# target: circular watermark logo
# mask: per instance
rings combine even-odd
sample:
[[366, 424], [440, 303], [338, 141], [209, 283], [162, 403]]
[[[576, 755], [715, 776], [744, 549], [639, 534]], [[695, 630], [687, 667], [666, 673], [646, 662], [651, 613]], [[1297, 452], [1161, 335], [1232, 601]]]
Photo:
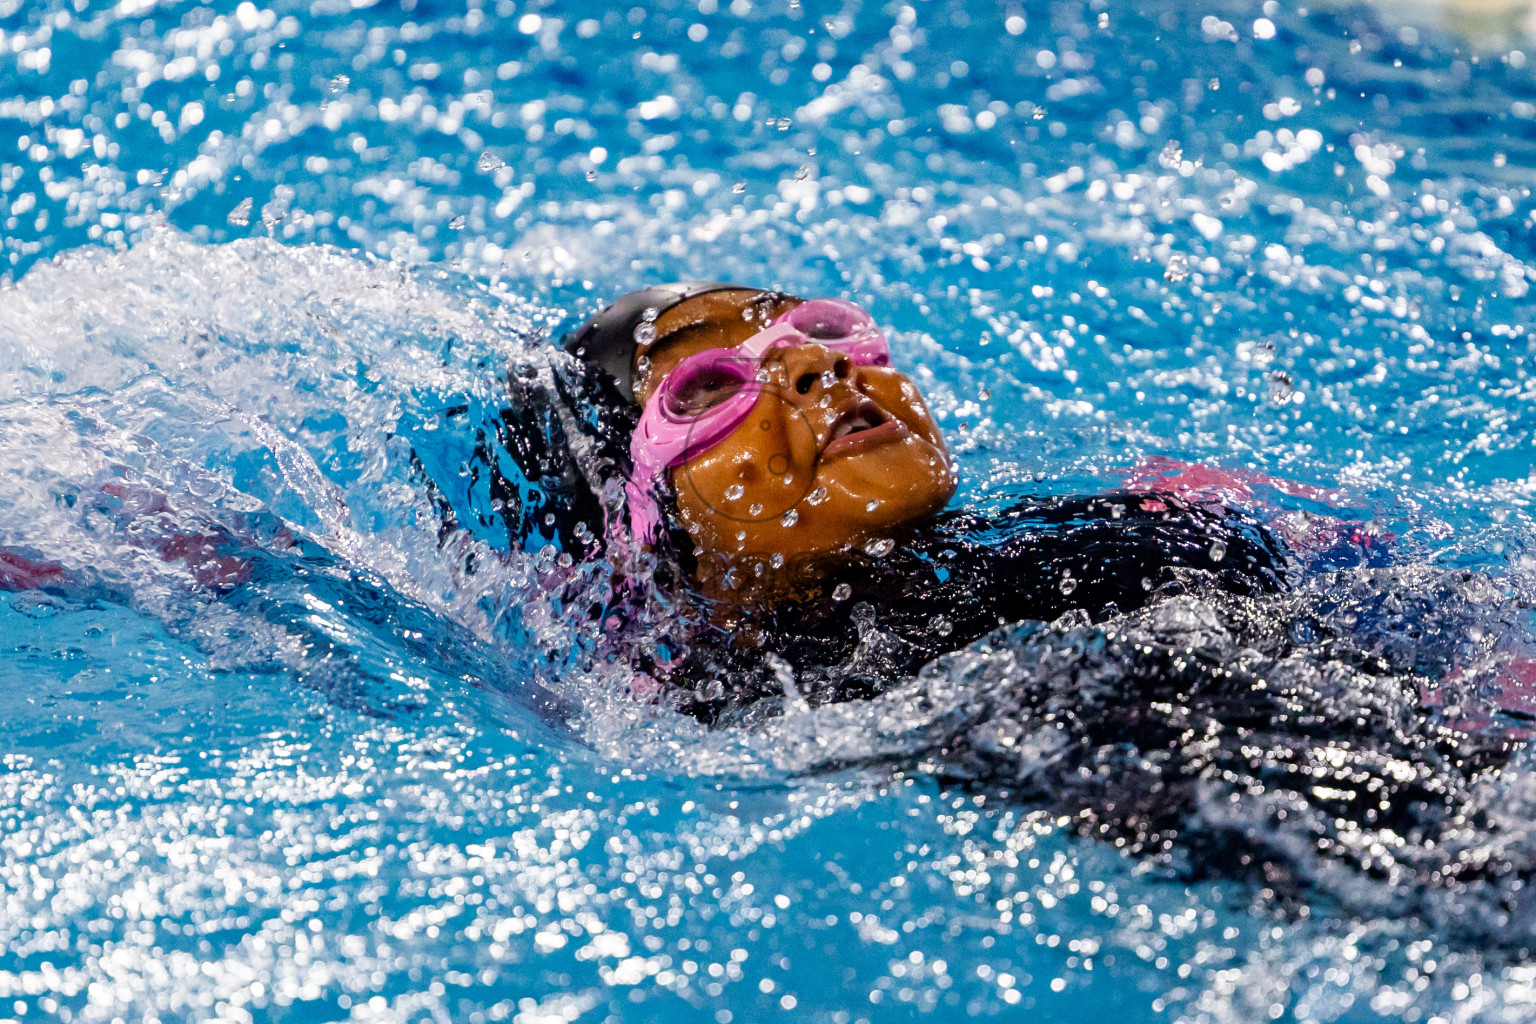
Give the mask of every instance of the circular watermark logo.
[[[810, 494], [814, 483], [814, 472], [808, 472], [802, 480], [793, 475], [791, 461], [785, 452], [764, 450], [778, 420], [788, 430], [804, 429], [814, 437], [815, 429], [805, 411], [788, 390], [772, 382], [758, 382], [759, 396], [748, 417], [733, 433], [745, 427], [763, 438], [763, 447], [748, 446], [753, 456], [752, 461], [762, 472], [755, 481], [744, 483], [735, 476], [719, 484], [697, 478], [689, 461], [683, 463], [678, 486], [685, 487], [703, 506], [722, 519], [739, 523], [754, 524], [780, 519]], [[692, 447], [693, 433], [705, 417], [699, 417], [689, 429], [689, 447]]]

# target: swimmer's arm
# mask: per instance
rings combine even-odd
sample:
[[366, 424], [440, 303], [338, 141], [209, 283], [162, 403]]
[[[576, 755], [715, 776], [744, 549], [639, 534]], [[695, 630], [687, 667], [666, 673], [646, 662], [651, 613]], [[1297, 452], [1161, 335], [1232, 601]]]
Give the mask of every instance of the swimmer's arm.
[[[1154, 497], [1169, 496], [1194, 505], [1237, 507], [1266, 505], [1258, 490], [1265, 488], [1291, 497], [1304, 499], [1328, 507], [1342, 505], [1346, 498], [1342, 491], [1292, 481], [1251, 470], [1228, 470], [1157, 456], [1144, 461], [1126, 474], [1125, 490]], [[1282, 537], [1291, 550], [1299, 554], [1317, 554], [1345, 547], [1362, 551], [1387, 546], [1394, 538], [1375, 524], [1299, 511], [1284, 511], [1269, 517], [1269, 526]]]
[[73, 581], [63, 565], [35, 560], [6, 549], [0, 549], [0, 591], [17, 592], [50, 588], [68, 587]]
[[[209, 523], [200, 529], [186, 530], [181, 516], [169, 505], [166, 496], [149, 488], [112, 482], [101, 488], [99, 507], [118, 521], [126, 537], [136, 546], [153, 551], [164, 561], [185, 564], [195, 582], [210, 587], [229, 587], [248, 581], [251, 575], [251, 559], [243, 552], [263, 546], [257, 538], [240, 536], [218, 523]], [[0, 548], [0, 592], [19, 592], [37, 590], [73, 590], [86, 584], [80, 573], [60, 563], [36, 558], [10, 549]], [[293, 540], [281, 529], [274, 539], [281, 547]]]

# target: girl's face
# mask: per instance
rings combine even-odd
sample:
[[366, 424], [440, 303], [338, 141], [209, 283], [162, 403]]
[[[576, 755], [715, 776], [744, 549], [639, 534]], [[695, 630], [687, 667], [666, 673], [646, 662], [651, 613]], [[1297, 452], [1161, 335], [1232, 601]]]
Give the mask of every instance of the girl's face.
[[[761, 364], [769, 373], [751, 413], [724, 441], [671, 470], [681, 517], [701, 555], [701, 575], [744, 588], [751, 576], [807, 564], [855, 545], [876, 543], [887, 531], [941, 509], [955, 490], [955, 478], [943, 438], [912, 380], [890, 367], [858, 365], [838, 351], [813, 343], [771, 351]], [[711, 293], [683, 302], [658, 318], [655, 341], [636, 352], [635, 392], [642, 405], [679, 361], [702, 350], [736, 347], [800, 300], [769, 293], [745, 290]]]

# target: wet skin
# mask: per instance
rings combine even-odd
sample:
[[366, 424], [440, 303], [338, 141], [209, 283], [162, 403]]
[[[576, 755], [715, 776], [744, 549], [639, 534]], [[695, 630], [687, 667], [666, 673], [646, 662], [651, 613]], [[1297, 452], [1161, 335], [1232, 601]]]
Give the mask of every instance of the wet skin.
[[[751, 414], [719, 444], [672, 470], [680, 517], [699, 551], [699, 582], [710, 595], [733, 603], [803, 592], [827, 560], [940, 510], [955, 491], [955, 478], [944, 439], [912, 380], [892, 367], [859, 366], [835, 350], [814, 343], [773, 351], [763, 364], [770, 374]], [[745, 290], [706, 294], [680, 304], [658, 318], [656, 340], [636, 351], [636, 394], [643, 404], [677, 363], [698, 351], [739, 346], [776, 316], [799, 304], [793, 297]]]

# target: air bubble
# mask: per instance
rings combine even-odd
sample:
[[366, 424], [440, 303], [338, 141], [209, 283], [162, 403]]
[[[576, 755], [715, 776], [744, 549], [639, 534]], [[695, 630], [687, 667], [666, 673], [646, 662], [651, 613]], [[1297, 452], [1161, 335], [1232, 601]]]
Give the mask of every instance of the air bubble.
[[774, 569], [782, 568], [785, 563], [785, 556], [781, 553], [773, 553], [770, 558], [769, 562], [770, 566]]
[[741, 179], [736, 181], [731, 191], [735, 194], [743, 194], [746, 190], [747, 184], [745, 179]]
[[1059, 583], [1059, 590], [1064, 595], [1070, 595], [1078, 588], [1078, 581], [1069, 574], [1065, 574]]
[[453, 217], [449, 224], [450, 229], [455, 230], [462, 230], [466, 224], [466, 217], [462, 215]]
[[938, 615], [931, 620], [930, 625], [934, 633], [942, 637], [949, 636], [953, 631], [953, 624], [946, 616]]
[[760, 503], [754, 503], [749, 506], [749, 515], [756, 517], [761, 515], [765, 507]]
[[1185, 255], [1180, 253], [1175, 253], [1169, 259], [1164, 272], [1164, 280], [1173, 283], [1184, 281], [1189, 275], [1188, 261]]
[[1227, 546], [1222, 540], [1216, 540], [1211, 545], [1209, 551], [1209, 555], [1212, 561], [1219, 562], [1223, 560], [1227, 552]]
[[483, 173], [488, 173], [499, 169], [505, 166], [504, 162], [500, 157], [489, 151], [486, 151], [481, 154], [477, 161], [477, 170]]
[[879, 500], [870, 500], [866, 505], [866, 512], [873, 512], [877, 510], [881, 503]]
[[792, 119], [788, 117], [782, 117], [777, 120], [776, 124], [778, 131], [786, 131], [792, 126]]
[[350, 84], [350, 78], [344, 74], [338, 74], [329, 81], [329, 91], [334, 95], [338, 95], [345, 91]]
[[647, 345], [654, 341], [656, 337], [656, 329], [654, 323], [643, 321], [635, 327], [633, 334], [634, 339], [638, 345]]
[[788, 528], [794, 526], [798, 521], [799, 515], [796, 509], [791, 509], [784, 513], [780, 520], [781, 527]]
[[818, 486], [806, 498], [807, 503], [816, 507], [828, 499], [828, 490], [823, 486]]
[[1182, 162], [1183, 157], [1181, 145], [1175, 140], [1169, 140], [1159, 155], [1159, 163], [1165, 168], [1171, 170], [1177, 170]]
[[832, 593], [833, 600], [841, 602], [847, 600], [851, 595], [851, 586], [847, 583], [840, 583], [834, 589]]
[[724, 492], [724, 496], [727, 500], [734, 501], [740, 499], [744, 493], [744, 488], [742, 484], [738, 483], [728, 486]]
[[864, 551], [871, 556], [878, 558], [888, 555], [894, 548], [894, 541], [888, 538], [877, 538], [867, 542], [864, 547]]

